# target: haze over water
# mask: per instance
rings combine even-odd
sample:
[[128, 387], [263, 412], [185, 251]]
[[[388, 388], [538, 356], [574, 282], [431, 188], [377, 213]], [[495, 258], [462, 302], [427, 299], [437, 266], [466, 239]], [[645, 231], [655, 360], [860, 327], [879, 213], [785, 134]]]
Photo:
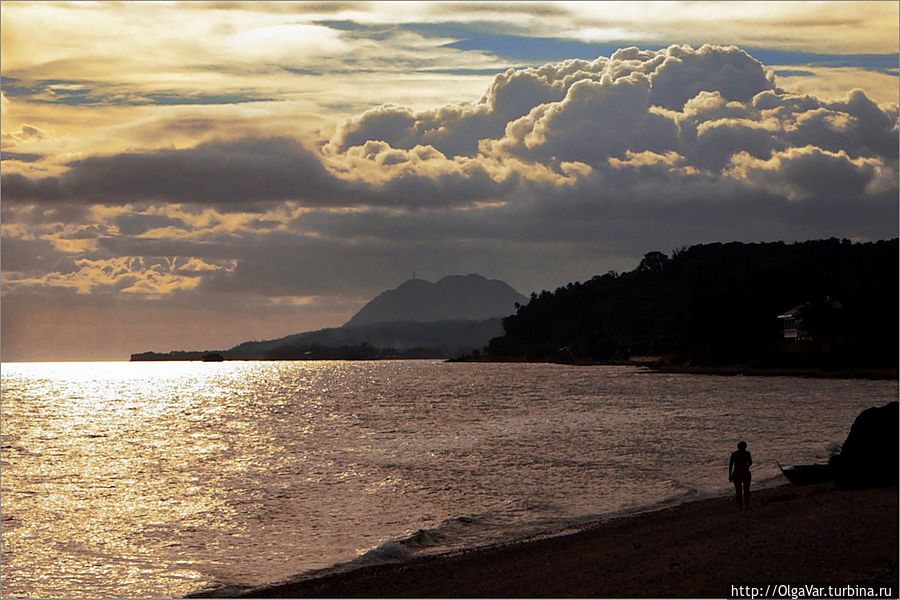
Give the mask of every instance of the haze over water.
[[434, 361], [377, 362], [43, 363], [4, 364], [2, 379], [2, 584], [4, 596], [176, 596], [216, 585], [258, 585], [333, 565], [408, 558], [415, 553], [473, 546], [568, 527], [621, 511], [727, 492], [727, 458], [738, 438], [749, 441], [757, 484], [778, 475], [774, 460], [789, 463], [827, 459], [830, 444], [841, 443], [858, 411], [896, 399], [897, 382], [649, 374], [633, 367], [581, 367], [534, 364], [450, 364]]

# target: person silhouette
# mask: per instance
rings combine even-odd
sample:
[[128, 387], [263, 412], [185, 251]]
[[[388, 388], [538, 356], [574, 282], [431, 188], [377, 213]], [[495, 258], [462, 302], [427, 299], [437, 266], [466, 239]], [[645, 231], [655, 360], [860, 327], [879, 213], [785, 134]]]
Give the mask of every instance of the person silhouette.
[[739, 509], [749, 508], [750, 498], [751, 470], [752, 460], [751, 454], [746, 449], [748, 444], [744, 441], [740, 441], [737, 445], [738, 450], [731, 454], [729, 462], [729, 482], [733, 482], [735, 488], [737, 501]]

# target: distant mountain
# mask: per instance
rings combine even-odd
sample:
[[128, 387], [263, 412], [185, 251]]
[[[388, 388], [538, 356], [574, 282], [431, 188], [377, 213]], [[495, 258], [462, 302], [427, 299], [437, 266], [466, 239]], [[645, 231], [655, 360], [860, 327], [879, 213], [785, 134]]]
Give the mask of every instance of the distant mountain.
[[481, 320], [509, 315], [514, 312], [516, 303], [524, 304], [528, 300], [507, 284], [499, 280], [489, 280], [479, 274], [448, 276], [434, 283], [419, 279], [408, 280], [397, 288], [383, 292], [367, 304], [346, 323], [344, 327], [355, 327], [368, 324], [400, 321], [427, 322], [455, 320]]
[[[503, 334], [501, 318], [514, 312], [516, 303], [525, 303], [527, 299], [501, 280], [487, 280], [479, 274], [446, 277], [435, 283], [414, 279], [381, 294], [366, 305], [342, 327], [293, 334], [272, 340], [244, 342], [228, 350], [216, 350], [227, 360], [292, 359], [453, 357], [484, 347], [493, 338]], [[167, 353], [145, 352], [131, 355], [131, 360], [199, 360], [211, 350], [199, 351], [174, 351]]]

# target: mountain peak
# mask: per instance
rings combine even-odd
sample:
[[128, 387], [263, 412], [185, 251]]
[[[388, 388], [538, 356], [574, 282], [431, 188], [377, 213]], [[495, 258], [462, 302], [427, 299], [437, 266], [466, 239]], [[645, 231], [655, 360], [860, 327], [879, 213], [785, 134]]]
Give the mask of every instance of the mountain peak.
[[449, 275], [442, 278], [438, 283], [450, 281], [466, 280], [473, 281], [489, 281], [486, 277], [476, 273], [472, 273], [464, 275], [460, 274], [454, 275]]
[[426, 280], [420, 279], [408, 279], [395, 289], [409, 289], [419, 287], [426, 287], [436, 285]]
[[524, 303], [527, 299], [507, 284], [499, 280], [490, 280], [479, 274], [474, 274], [446, 276], [435, 283], [420, 279], [409, 279], [394, 289], [383, 292], [367, 304], [347, 322], [345, 326], [354, 326], [381, 322], [404, 321], [429, 322], [433, 321], [470, 319], [479, 320], [510, 315], [515, 309], [515, 302]]

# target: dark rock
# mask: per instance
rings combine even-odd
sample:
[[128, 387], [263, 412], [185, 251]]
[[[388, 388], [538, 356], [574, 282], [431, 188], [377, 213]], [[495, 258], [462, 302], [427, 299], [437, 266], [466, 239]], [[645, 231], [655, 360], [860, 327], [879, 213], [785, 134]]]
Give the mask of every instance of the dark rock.
[[835, 481], [839, 487], [854, 488], [888, 485], [898, 482], [898, 447], [900, 443], [898, 432], [898, 402], [894, 401], [882, 407], [873, 407], [865, 410], [856, 417], [840, 453], [832, 457], [829, 461], [835, 476]]

